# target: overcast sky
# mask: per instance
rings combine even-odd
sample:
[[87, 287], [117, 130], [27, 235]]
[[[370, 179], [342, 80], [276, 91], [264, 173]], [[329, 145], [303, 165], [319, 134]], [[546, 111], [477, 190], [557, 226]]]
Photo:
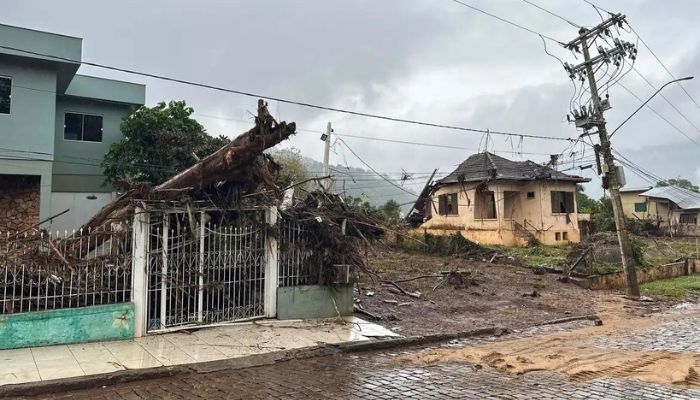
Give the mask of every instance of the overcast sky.
[[[83, 37], [83, 60], [90, 61], [288, 99], [403, 118], [469, 127], [568, 138], [580, 134], [566, 120], [574, 87], [558, 60], [545, 54], [541, 38], [448, 0], [219, 0], [180, 1], [0, 0], [3, 23]], [[438, 167], [445, 174], [485, 143], [482, 135], [364, 118], [271, 102], [271, 111], [281, 119], [296, 122], [302, 130], [323, 130], [329, 120], [337, 133], [455, 146], [474, 150], [424, 147], [345, 137], [347, 144], [368, 163], [380, 171], [424, 173]], [[700, 63], [699, 26], [700, 4], [697, 0], [643, 1], [598, 0], [600, 7], [626, 14], [632, 26], [676, 77], [698, 74]], [[656, 175], [668, 178], [682, 176], [700, 183], [700, 148], [652, 112], [644, 109], [613, 137], [614, 148]], [[256, 99], [83, 66], [80, 73], [146, 83], [148, 105], [171, 99], [186, 99], [210, 133], [234, 136], [251, 127], [250, 113], [255, 111]], [[576, 37], [577, 28], [520, 0], [462, 0], [563, 42]], [[569, 146], [563, 141], [523, 140], [493, 136], [488, 149], [540, 153], [522, 155], [535, 161], [546, 161], [549, 153], [559, 153]], [[601, 21], [596, 11], [582, 0], [531, 0], [579, 25], [592, 26]], [[615, 127], [641, 103], [617, 84], [608, 90], [613, 108], [606, 115], [610, 129]], [[641, 43], [635, 67], [657, 88], [671, 78]], [[700, 132], [659, 96], [649, 104], [680, 130], [700, 143]], [[700, 110], [678, 86], [671, 86], [662, 93], [696, 126], [700, 126]], [[283, 146], [297, 148], [310, 157], [322, 160], [323, 144], [316, 133], [303, 131]], [[644, 100], [654, 91], [633, 71], [619, 81]], [[364, 166], [340, 143], [335, 146], [332, 163]], [[549, 41], [548, 50], [564, 61], [578, 63], [580, 59]], [[594, 179], [586, 188], [593, 196], [600, 196], [599, 181], [592, 170], [570, 170]], [[700, 103], [700, 77], [684, 87]], [[629, 187], [648, 184], [630, 171], [626, 171]], [[580, 144], [572, 149], [578, 156], [589, 157], [592, 149]], [[621, 38], [634, 42], [637, 36], [620, 30]], [[518, 155], [498, 153], [508, 158], [521, 159]], [[579, 161], [560, 168], [577, 167]], [[417, 178], [412, 189], [423, 183]]]

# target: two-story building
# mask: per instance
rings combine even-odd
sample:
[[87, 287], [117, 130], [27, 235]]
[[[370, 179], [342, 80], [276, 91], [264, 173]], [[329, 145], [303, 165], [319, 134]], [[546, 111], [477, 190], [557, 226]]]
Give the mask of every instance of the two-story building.
[[145, 103], [145, 85], [76, 74], [80, 66], [82, 42], [80, 38], [5, 25], [0, 26], [0, 231], [21, 231], [69, 208], [69, 212], [42, 226], [52, 229], [69, 229], [77, 227], [113, 198], [115, 189], [104, 184], [101, 163], [110, 145], [121, 138], [120, 123], [133, 109]]
[[580, 241], [579, 216], [577, 210], [577, 185], [590, 179], [563, 173], [531, 161], [512, 161], [488, 152], [471, 155], [451, 173], [437, 182], [430, 190], [421, 196], [414, 207], [417, 211], [417, 215], [409, 216], [410, 220], [422, 222], [418, 227], [418, 231], [435, 234], [446, 234], [459, 233], [469, 239], [488, 244], [500, 244], [508, 246], [521, 246], [535, 240], [541, 243], [553, 245]]

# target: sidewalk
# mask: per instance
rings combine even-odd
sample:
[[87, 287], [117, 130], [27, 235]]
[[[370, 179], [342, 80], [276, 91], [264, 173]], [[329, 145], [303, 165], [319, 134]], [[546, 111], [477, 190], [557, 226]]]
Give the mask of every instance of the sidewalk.
[[127, 370], [136, 370], [230, 359], [279, 351], [298, 349], [324, 344], [364, 341], [379, 337], [400, 336], [378, 325], [353, 317], [347, 317], [343, 323], [331, 320], [309, 321], [288, 321], [266, 320], [215, 327], [205, 328], [189, 332], [183, 331], [151, 336], [125, 341], [115, 341], [6, 350], [0, 350], [0, 386], [24, 383], [29, 383], [110, 373]]

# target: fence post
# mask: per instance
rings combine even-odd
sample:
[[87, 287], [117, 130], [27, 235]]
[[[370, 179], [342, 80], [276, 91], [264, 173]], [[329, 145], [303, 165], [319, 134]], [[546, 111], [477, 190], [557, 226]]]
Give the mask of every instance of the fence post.
[[146, 327], [147, 289], [148, 277], [147, 264], [149, 241], [148, 243], [149, 225], [149, 214], [142, 208], [136, 207], [134, 217], [132, 243], [132, 281], [131, 300], [134, 305], [134, 333], [135, 337], [140, 337], [146, 335]]
[[[279, 282], [278, 277], [278, 245], [277, 238], [274, 233], [269, 233], [269, 229], [266, 238], [265, 277], [265, 311], [266, 317], [271, 318], [276, 317], [276, 310], [277, 290]], [[266, 224], [271, 227], [277, 226], [278, 214], [278, 210], [276, 206], [270, 206], [265, 213]]]

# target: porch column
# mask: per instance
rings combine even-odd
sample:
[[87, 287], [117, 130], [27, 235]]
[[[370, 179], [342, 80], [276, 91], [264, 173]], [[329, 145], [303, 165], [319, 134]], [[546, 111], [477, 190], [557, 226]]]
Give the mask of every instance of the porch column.
[[[266, 244], [265, 249], [266, 253], [265, 260], [265, 317], [272, 318], [276, 317], [276, 306], [278, 283], [278, 246], [277, 237], [269, 233], [266, 236]], [[266, 224], [271, 227], [277, 226], [278, 216], [278, 210], [276, 206], [270, 206], [265, 213]]]
[[132, 281], [131, 300], [134, 305], [134, 337], [140, 337], [145, 335], [147, 327], [146, 321], [148, 272], [147, 270], [148, 250], [149, 214], [142, 208], [136, 206], [133, 225], [132, 248]]

